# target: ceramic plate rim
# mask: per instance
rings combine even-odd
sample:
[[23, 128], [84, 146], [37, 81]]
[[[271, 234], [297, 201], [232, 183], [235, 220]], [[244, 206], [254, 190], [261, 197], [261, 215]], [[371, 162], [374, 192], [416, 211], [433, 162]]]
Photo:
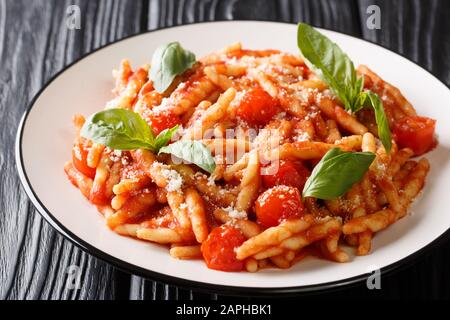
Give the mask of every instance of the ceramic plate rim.
[[[327, 290], [334, 290], [356, 284], [367, 279], [368, 273], [336, 281], [322, 283], [318, 284], [289, 287], [247, 287], [220, 285], [185, 279], [147, 269], [113, 256], [92, 245], [75, 235], [56, 218], [43, 204], [32, 187], [23, 165], [22, 144], [23, 130], [28, 116], [35, 103], [48, 86], [67, 70], [85, 58], [105, 48], [131, 38], [150, 33], [173, 28], [180, 28], [195, 24], [204, 24], [246, 22], [263, 22], [296, 25], [296, 23], [274, 21], [270, 20], [217, 20], [213, 21], [198, 22], [160, 28], [136, 33], [106, 44], [83, 55], [64, 67], [49, 79], [30, 101], [20, 121], [17, 131], [15, 145], [15, 154], [16, 166], [21, 184], [32, 203], [42, 217], [61, 234], [75, 245], [88, 253], [124, 271], [151, 279], [160, 281], [181, 287], [211, 293], [241, 296], [245, 295], [264, 296], [271, 294], [280, 294], [289, 295], [303, 293], [310, 293]], [[423, 255], [450, 238], [450, 227], [445, 232], [423, 247], [407, 256], [391, 264], [384, 267], [380, 270], [383, 275], [389, 274], [393, 271], [405, 266], [409, 262]], [[387, 50], [392, 54], [402, 57], [428, 73], [437, 81], [450, 90], [446, 84], [429, 71], [410, 59], [383, 46], [368, 40], [356, 37], [346, 33], [335, 31], [327, 28], [319, 27], [318, 28], [367, 42]]]

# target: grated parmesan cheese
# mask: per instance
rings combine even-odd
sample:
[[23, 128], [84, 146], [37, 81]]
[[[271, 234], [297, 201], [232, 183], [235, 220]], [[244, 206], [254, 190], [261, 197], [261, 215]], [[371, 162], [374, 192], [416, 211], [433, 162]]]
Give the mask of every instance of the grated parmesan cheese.
[[215, 182], [214, 177], [213, 175], [210, 175], [207, 180], [208, 181], [207, 184], [209, 186], [215, 186]]
[[122, 151], [118, 150], [113, 150], [115, 151], [110, 152], [110, 156], [109, 156], [111, 161], [116, 162], [121, 161], [122, 157]]
[[181, 203], [179, 207], [182, 211], [183, 210], [187, 208], [187, 204], [185, 203]]
[[81, 159], [82, 159], [82, 156], [80, 148], [77, 144], [75, 148], [73, 148], [76, 158]]
[[286, 118], [286, 112], [281, 112], [276, 115], [274, 117], [275, 120], [282, 120]]
[[299, 130], [301, 132], [299, 132], [294, 136], [294, 140], [297, 141], [310, 141], [311, 139], [311, 138], [308, 132], [304, 131], [303, 132]]
[[165, 165], [161, 163], [157, 162], [153, 162], [153, 166], [157, 166], [161, 167], [161, 173], [163, 177], [167, 179], [167, 183], [166, 187], [165, 187], [168, 192], [179, 191], [180, 191], [183, 184], [183, 180], [181, 176], [177, 171], [170, 169]]
[[232, 206], [228, 206], [230, 207], [222, 208], [222, 209], [227, 212], [229, 217], [233, 219], [247, 219], [247, 213], [244, 211], [239, 211], [232, 207]]

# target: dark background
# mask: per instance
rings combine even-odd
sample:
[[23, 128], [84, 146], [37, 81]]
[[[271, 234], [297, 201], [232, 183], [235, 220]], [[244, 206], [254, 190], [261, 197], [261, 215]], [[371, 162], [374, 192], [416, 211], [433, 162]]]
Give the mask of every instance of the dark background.
[[[84, 252], [62, 237], [37, 213], [22, 189], [16, 173], [13, 147], [18, 121], [32, 98], [52, 76], [73, 61], [96, 48], [130, 35], [163, 27], [203, 21], [241, 19], [274, 20], [294, 23], [300, 21], [342, 32], [375, 42], [407, 57], [430, 71], [446, 84], [450, 86], [450, 1], [406, 0], [391, 1], [369, 0], [336, 1], [328, 0], [282, 0], [276, 1], [240, 0], [236, 1], [202, 0], [167, 1], [163, 0], [106, 0], [100, 1], [0, 0], [0, 249], [0, 299], [227, 299], [221, 295], [194, 292], [135, 276], [120, 270]], [[450, 243], [447, 241], [393, 274], [382, 277], [382, 289], [369, 291], [364, 284], [331, 293], [323, 293], [312, 298], [342, 298], [352, 300], [364, 298], [450, 298], [450, 250]], [[82, 268], [81, 288], [77, 290], [66, 289], [66, 267], [76, 264]], [[66, 8], [73, 3], [81, 7], [81, 30], [69, 30], [66, 26]], [[370, 30], [366, 28], [367, 6], [375, 4], [381, 8], [381, 30]]]

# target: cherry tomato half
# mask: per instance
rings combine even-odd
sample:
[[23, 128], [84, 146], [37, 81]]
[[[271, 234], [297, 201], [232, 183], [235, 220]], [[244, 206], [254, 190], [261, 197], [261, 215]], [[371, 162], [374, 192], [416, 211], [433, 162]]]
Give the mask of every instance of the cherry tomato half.
[[80, 138], [75, 143], [72, 149], [72, 160], [74, 165], [77, 170], [89, 178], [93, 179], [95, 176], [96, 169], [92, 168], [87, 165], [88, 145], [87, 146], [88, 141], [84, 139]]
[[417, 116], [406, 116], [395, 123], [393, 128], [394, 138], [398, 145], [402, 148], [408, 147], [412, 149], [416, 155], [420, 155], [432, 149], [434, 145], [434, 133], [436, 120], [425, 117]]
[[258, 222], [265, 228], [276, 226], [282, 221], [290, 218], [299, 217], [303, 214], [304, 208], [298, 188], [283, 185], [279, 185], [271, 188], [262, 193], [258, 198], [256, 202], [255, 209]]
[[202, 253], [208, 267], [212, 269], [224, 271], [241, 271], [244, 267], [244, 262], [236, 258], [235, 248], [239, 247], [246, 239], [239, 229], [236, 228], [229, 225], [223, 225], [212, 230], [207, 239], [202, 243], [201, 248]]
[[282, 160], [277, 163], [275, 162], [266, 167], [267, 172], [271, 174], [262, 176], [263, 182], [264, 187], [269, 188], [273, 187], [277, 185], [285, 185], [295, 187], [302, 190], [306, 181], [310, 175], [309, 169], [304, 166], [301, 162], [296, 162], [288, 160]]
[[154, 134], [157, 135], [162, 131], [166, 129], [170, 129], [176, 125], [181, 123], [181, 121], [179, 117], [169, 110], [159, 110], [155, 111], [152, 111], [149, 116], [148, 118], [148, 122], [151, 127], [152, 127], [153, 131]]
[[256, 126], [261, 126], [267, 124], [271, 120], [278, 110], [277, 105], [277, 101], [273, 98], [264, 90], [260, 88], [254, 88], [246, 92], [241, 99], [237, 108], [237, 114], [240, 118], [248, 123], [248, 124]]

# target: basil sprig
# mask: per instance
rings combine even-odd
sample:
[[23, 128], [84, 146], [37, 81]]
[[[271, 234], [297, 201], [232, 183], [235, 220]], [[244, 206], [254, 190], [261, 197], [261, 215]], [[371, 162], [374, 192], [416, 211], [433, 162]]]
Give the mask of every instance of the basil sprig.
[[301, 23], [298, 26], [298, 35], [297, 33], [298, 46], [303, 56], [308, 67], [316, 73], [323, 81], [327, 83], [330, 87], [341, 100], [346, 108], [352, 110], [355, 103], [356, 97], [352, 91], [357, 91], [356, 85], [357, 77], [353, 63], [345, 53], [334, 43], [307, 24]]
[[152, 57], [150, 78], [153, 82], [153, 85], [156, 90], [161, 93], [165, 92], [177, 75], [179, 75], [194, 65], [196, 61], [195, 55], [191, 52], [182, 48], [179, 42], [172, 42], [161, 46], [156, 49]]
[[209, 149], [199, 141], [181, 140], [167, 146], [179, 126], [177, 125], [172, 128], [163, 130], [155, 137], [152, 129], [140, 115], [132, 111], [118, 108], [119, 109], [108, 109], [94, 114], [87, 119], [81, 130], [80, 135], [102, 145], [118, 150], [134, 150], [140, 148], [148, 149], [154, 153], [170, 153], [180, 158], [196, 165], [211, 173], [215, 167], [215, 163]]
[[302, 194], [303, 197], [313, 197], [326, 200], [337, 198], [345, 194], [355, 183], [360, 181], [375, 158], [375, 154], [368, 152], [346, 152], [342, 151], [338, 148], [333, 148], [326, 153], [318, 164], [314, 168], [310, 176], [306, 182]]
[[353, 63], [350, 59], [335, 43], [307, 24], [301, 23], [298, 26], [298, 31], [297, 36], [298, 46], [307, 66], [317, 74], [341, 100], [346, 110], [355, 113], [365, 106], [371, 106], [374, 110], [379, 136], [387, 152], [391, 150], [391, 134], [388, 122], [380, 99], [375, 93], [363, 91], [364, 77], [358, 77]]

